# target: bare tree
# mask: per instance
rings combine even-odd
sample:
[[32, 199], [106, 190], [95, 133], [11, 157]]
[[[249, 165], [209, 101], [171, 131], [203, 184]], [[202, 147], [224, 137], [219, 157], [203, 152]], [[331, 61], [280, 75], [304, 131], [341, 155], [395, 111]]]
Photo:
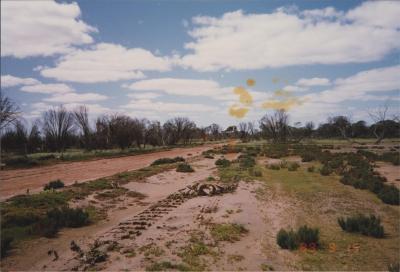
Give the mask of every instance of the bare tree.
[[54, 108], [47, 111], [43, 114], [43, 129], [46, 139], [47, 143], [54, 149], [58, 151], [64, 151], [65, 149], [67, 139], [73, 131], [74, 127], [74, 118], [72, 113], [66, 110], [66, 108], [62, 106], [57, 107], [59, 108]]
[[274, 114], [270, 115], [266, 114], [260, 121], [260, 127], [265, 137], [270, 138], [275, 142], [286, 142], [287, 140], [289, 130], [288, 123], [288, 115], [285, 110], [281, 109], [275, 111]]
[[73, 113], [75, 121], [77, 125], [81, 130], [83, 135], [85, 149], [90, 149], [92, 144], [92, 139], [91, 141], [92, 135], [91, 129], [90, 127], [88, 114], [88, 110], [86, 106], [79, 106], [79, 107], [75, 109]]
[[239, 123], [238, 127], [239, 131], [239, 135], [240, 139], [244, 142], [246, 142], [248, 137], [249, 131], [248, 133], [249, 126], [248, 128], [248, 123], [244, 122], [240, 122], [242, 123]]
[[11, 123], [13, 123], [18, 119], [20, 112], [18, 106], [11, 100], [7, 97], [3, 95], [1, 91], [0, 92], [0, 130], [1, 130]]
[[375, 123], [370, 127], [372, 127], [372, 131], [377, 140], [376, 140], [375, 144], [380, 144], [382, 141], [386, 136], [386, 132], [388, 123], [387, 114], [389, 108], [388, 103], [385, 103], [385, 104], [375, 110], [372, 110], [368, 112], [368, 113], [370, 117], [373, 121]]

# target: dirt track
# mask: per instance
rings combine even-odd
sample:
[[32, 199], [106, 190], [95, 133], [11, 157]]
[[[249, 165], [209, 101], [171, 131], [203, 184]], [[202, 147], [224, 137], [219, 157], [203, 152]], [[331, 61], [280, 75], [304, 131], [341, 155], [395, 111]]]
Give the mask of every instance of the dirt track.
[[151, 164], [154, 160], [165, 157], [173, 157], [177, 156], [188, 157], [188, 154], [197, 155], [206, 150], [212, 148], [212, 145], [202, 146], [190, 148], [176, 148], [168, 151], [164, 151], [140, 155], [108, 159], [102, 159], [89, 161], [66, 163], [58, 164], [54, 165], [28, 169], [6, 170], [0, 171], [0, 201], [15, 195], [26, 193], [28, 188], [31, 192], [41, 191], [44, 185], [52, 180], [59, 179], [67, 185], [73, 184], [75, 181], [82, 182], [108, 176], [125, 171], [140, 169]]

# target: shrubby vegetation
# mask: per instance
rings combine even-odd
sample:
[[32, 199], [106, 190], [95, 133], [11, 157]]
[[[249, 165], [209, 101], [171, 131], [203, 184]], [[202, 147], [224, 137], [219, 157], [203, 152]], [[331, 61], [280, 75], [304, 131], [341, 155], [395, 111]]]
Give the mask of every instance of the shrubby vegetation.
[[301, 245], [307, 247], [311, 247], [318, 248], [320, 244], [319, 239], [319, 228], [311, 228], [305, 225], [295, 231], [291, 230], [287, 231], [283, 229], [280, 230], [277, 235], [277, 243], [281, 248], [286, 249], [292, 250], [297, 249]]
[[223, 158], [216, 160], [215, 165], [221, 167], [229, 167], [231, 163], [230, 161], [224, 158]]
[[190, 164], [186, 163], [182, 163], [178, 165], [176, 169], [177, 172], [194, 172], [194, 170], [191, 166]]
[[373, 215], [367, 216], [360, 214], [355, 216], [346, 218], [342, 217], [338, 218], [338, 223], [343, 230], [349, 232], [357, 232], [367, 236], [372, 236], [378, 238], [384, 238], [384, 227], [381, 225], [380, 218]]
[[48, 190], [55, 189], [63, 188], [64, 187], [64, 183], [61, 180], [57, 179], [58, 180], [51, 181], [47, 184], [44, 186], [44, 190]]
[[167, 164], [179, 162], [184, 162], [185, 160], [184, 158], [180, 157], [176, 157], [174, 158], [161, 158], [154, 161], [151, 165], [156, 165]]

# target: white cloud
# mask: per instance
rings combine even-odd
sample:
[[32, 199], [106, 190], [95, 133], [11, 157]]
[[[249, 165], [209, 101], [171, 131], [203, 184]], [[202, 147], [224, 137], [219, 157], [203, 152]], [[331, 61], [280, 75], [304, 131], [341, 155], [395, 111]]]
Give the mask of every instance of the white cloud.
[[10, 75], [2, 75], [1, 78], [1, 87], [4, 88], [17, 86], [22, 85], [29, 85], [40, 84], [40, 81], [37, 80], [33, 78], [23, 78], [17, 77]]
[[326, 86], [330, 85], [330, 80], [326, 78], [323, 78], [315, 77], [313, 78], [305, 78], [299, 79], [296, 83], [296, 85], [305, 86], [309, 87], [310, 86]]
[[[311, 95], [309, 96], [312, 100], [332, 103], [336, 103], [348, 100], [381, 100], [382, 96], [382, 92], [384, 92], [400, 90], [400, 65], [362, 71], [350, 77], [336, 79], [332, 88], [324, 91], [316, 95]], [[374, 93], [380, 93], [375, 95]]]
[[39, 84], [21, 87], [20, 90], [24, 92], [34, 93], [49, 94], [60, 94], [74, 92], [74, 89], [69, 86], [65, 84], [60, 84], [56, 83], [58, 84]]
[[282, 88], [284, 91], [295, 92], [301, 92], [306, 91], [309, 89], [301, 87], [292, 85], [288, 85]]
[[[85, 106], [87, 107], [89, 111], [90, 117], [94, 118], [96, 116], [108, 113], [110, 113], [115, 112], [111, 109], [98, 104], [78, 103], [60, 103], [60, 105], [62, 105], [68, 110], [73, 110], [80, 106]], [[35, 103], [31, 104], [31, 110], [28, 114], [30, 118], [35, 118], [41, 116], [42, 113], [52, 108], [54, 108], [54, 104], [52, 104], [41, 102], [37, 102], [39, 103]]]
[[100, 101], [105, 100], [108, 98], [107, 96], [95, 93], [63, 93], [59, 94], [56, 94], [48, 98], [46, 98], [43, 100], [49, 102], [68, 103], [84, 102], [91, 101]]
[[159, 91], [164, 92], [171, 95], [188, 96], [204, 96], [212, 98], [219, 100], [230, 100], [235, 99], [233, 92], [233, 87], [221, 87], [216, 81], [210, 80], [190, 79], [168, 78], [159, 78], [157, 79], [141, 80], [133, 83], [127, 86], [125, 85], [123, 86], [132, 90], [145, 91]]
[[108, 43], [100, 43], [87, 50], [76, 50], [60, 58], [55, 67], [44, 67], [41, 71], [41, 76], [53, 78], [62, 81], [68, 81], [86, 83], [106, 82], [113, 81], [133, 79], [139, 79], [144, 77], [143, 71], [165, 71], [169, 70], [171, 64], [169, 59], [155, 56], [149, 51], [139, 48], [126, 48], [120, 45]]
[[377, 27], [390, 28], [400, 28], [400, 22], [399, 18], [400, 12], [400, 6], [399, 2], [393, 1], [368, 1], [370, 2], [365, 2], [360, 5], [347, 13], [346, 18], [354, 21], [361, 24], [373, 26]]
[[142, 99], [152, 99], [157, 98], [162, 96], [161, 94], [152, 92], [142, 92], [138, 93], [131, 93], [127, 95], [132, 98], [141, 100]]
[[143, 99], [139, 100], [131, 100], [128, 104], [120, 107], [124, 109], [129, 109], [149, 111], [154, 111], [160, 113], [170, 114], [183, 113], [191, 113], [196, 112], [209, 113], [218, 110], [218, 108], [211, 106], [202, 104], [194, 103], [176, 103], [168, 102], [154, 101], [147, 99]]
[[[332, 8], [295, 13], [280, 9], [272, 13], [262, 14], [245, 14], [241, 10], [227, 13], [220, 17], [199, 16], [192, 19], [195, 26], [189, 33], [194, 40], [184, 45], [191, 52], [180, 59], [180, 65], [200, 71], [213, 71], [221, 69], [231, 70], [250, 69], [260, 69], [268, 67], [278, 67], [294, 65], [317, 64], [359, 63], [379, 60], [388, 54], [400, 48], [400, 36], [398, 15], [400, 6], [400, 2], [376, 1], [372, 3], [365, 3], [346, 13], [342, 13]], [[372, 13], [374, 9], [380, 11]]]
[[88, 44], [94, 42], [89, 33], [98, 31], [79, 19], [81, 12], [77, 3], [64, 4], [51, 1], [1, 1], [1, 56], [11, 56], [19, 58], [23, 58], [33, 56], [50, 56], [59, 53], [64, 53], [70, 51], [74, 45]]

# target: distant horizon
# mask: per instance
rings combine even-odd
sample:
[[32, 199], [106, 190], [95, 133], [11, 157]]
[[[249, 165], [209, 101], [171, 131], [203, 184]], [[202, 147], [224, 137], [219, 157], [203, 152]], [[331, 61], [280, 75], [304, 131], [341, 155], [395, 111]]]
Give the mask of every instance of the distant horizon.
[[400, 61], [400, 2], [394, 1], [255, 1], [87, 1], [74, 2], [34, 1], [1, 1], [1, 92], [19, 105], [22, 115], [28, 124], [32, 122], [48, 109], [60, 105], [72, 110], [81, 105], [87, 105], [92, 120], [101, 115], [119, 113], [135, 118], [164, 121], [176, 117], [188, 117], [201, 127], [216, 123], [224, 128], [241, 122], [258, 121], [265, 114], [279, 108], [287, 109], [291, 123], [312, 121], [317, 125], [334, 116], [342, 115], [350, 117], [353, 122], [364, 120], [369, 124], [373, 123], [367, 113], [388, 104], [388, 116], [399, 115]]

